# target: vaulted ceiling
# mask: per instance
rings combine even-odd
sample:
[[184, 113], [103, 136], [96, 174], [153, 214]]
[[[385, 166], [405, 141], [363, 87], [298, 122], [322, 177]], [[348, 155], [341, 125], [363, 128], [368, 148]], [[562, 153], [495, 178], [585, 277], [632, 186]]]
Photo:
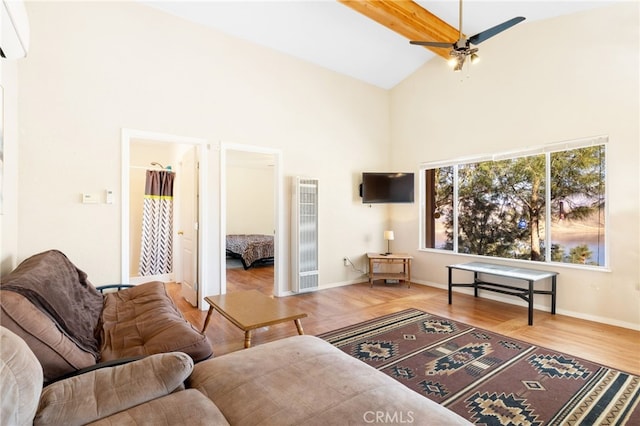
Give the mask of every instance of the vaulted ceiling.
[[[449, 49], [421, 47], [409, 44], [409, 40], [456, 41], [458, 37], [459, 3], [455, 0], [399, 0], [283, 0], [277, 1], [214, 0], [210, 1], [142, 1], [150, 6], [252, 42], [260, 44], [386, 89], [393, 87], [434, 56], [449, 57]], [[584, 1], [499, 1], [465, 0], [463, 6], [463, 31], [468, 34], [475, 34], [516, 16], [523, 16], [527, 18], [520, 26], [536, 20], [550, 18], [610, 4], [616, 0]]]

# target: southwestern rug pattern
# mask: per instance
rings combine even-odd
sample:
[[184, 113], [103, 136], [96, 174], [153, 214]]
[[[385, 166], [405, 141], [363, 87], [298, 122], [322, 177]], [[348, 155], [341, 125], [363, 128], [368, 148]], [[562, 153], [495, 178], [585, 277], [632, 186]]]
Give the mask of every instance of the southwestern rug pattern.
[[415, 309], [408, 309], [317, 336], [342, 350], [394, 378], [420, 394], [441, 404], [476, 424], [499, 425], [640, 425], [640, 377], [603, 366], [596, 363], [524, 342]]

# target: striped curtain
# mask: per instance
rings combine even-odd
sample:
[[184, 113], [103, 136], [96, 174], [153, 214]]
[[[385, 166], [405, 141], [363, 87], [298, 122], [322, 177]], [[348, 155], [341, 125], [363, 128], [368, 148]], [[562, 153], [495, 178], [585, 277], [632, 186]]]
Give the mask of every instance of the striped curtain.
[[147, 170], [143, 211], [141, 251], [139, 266], [140, 276], [157, 275], [172, 272], [172, 266], [173, 206], [173, 187], [175, 174], [169, 171]]

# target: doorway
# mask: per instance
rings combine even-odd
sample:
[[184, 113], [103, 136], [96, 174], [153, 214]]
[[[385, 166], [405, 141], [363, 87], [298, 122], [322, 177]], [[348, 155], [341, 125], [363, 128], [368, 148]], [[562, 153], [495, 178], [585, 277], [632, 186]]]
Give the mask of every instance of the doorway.
[[[251, 281], [250, 274], [260, 269], [273, 270], [273, 287], [268, 293], [277, 296], [282, 295], [282, 275], [283, 256], [281, 232], [283, 218], [280, 161], [281, 155], [279, 150], [236, 144], [222, 143], [221, 151], [221, 253], [227, 253], [227, 237], [241, 245], [244, 238], [257, 239], [261, 246], [259, 259], [245, 271], [243, 267], [248, 266], [243, 260], [241, 254], [233, 250], [229, 251], [230, 255], [221, 257], [221, 294], [227, 293], [227, 266], [234, 267], [229, 276], [237, 277], [247, 271], [247, 282]], [[273, 261], [269, 260], [264, 248], [269, 244], [270, 238], [273, 245]], [[270, 264], [274, 267], [265, 266]]]
[[[200, 139], [126, 129], [122, 130], [122, 265], [121, 278], [123, 283], [137, 284], [153, 280], [168, 282], [173, 281], [181, 283], [183, 297], [194, 306], [202, 306], [202, 280], [206, 266], [201, 260], [204, 255], [204, 245], [200, 235], [199, 217], [206, 202], [206, 194], [203, 189], [206, 161], [198, 161], [206, 142]], [[173, 242], [172, 253], [173, 257], [171, 271], [165, 274], [140, 276], [138, 272], [138, 261], [141, 251], [140, 246], [143, 211], [141, 207], [143, 203], [146, 171], [155, 169], [175, 173], [173, 204], [172, 238]]]

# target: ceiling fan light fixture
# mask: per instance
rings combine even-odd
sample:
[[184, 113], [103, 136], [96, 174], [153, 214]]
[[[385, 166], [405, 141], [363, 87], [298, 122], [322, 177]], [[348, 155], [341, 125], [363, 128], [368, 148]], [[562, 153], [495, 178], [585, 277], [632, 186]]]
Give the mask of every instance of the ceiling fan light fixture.
[[453, 43], [436, 41], [421, 41], [413, 40], [409, 43], [427, 47], [433, 50], [433, 48], [451, 48], [450, 53], [450, 58], [447, 63], [456, 71], [461, 71], [468, 56], [471, 64], [478, 63], [480, 58], [477, 54], [478, 49], [475, 46], [525, 20], [525, 18], [520, 16], [511, 19], [467, 38], [463, 33], [462, 19], [463, 15], [462, 6], [462, 0], [459, 0], [459, 39]]
[[465, 57], [463, 56], [461, 56], [457, 58], [457, 62], [454, 68], [454, 71], [461, 71], [463, 67], [465, 59]]
[[457, 50], [452, 50], [450, 53], [450, 58], [448, 61], [449, 66], [453, 68], [454, 71], [458, 71], [462, 70], [466, 57], [465, 53]]

